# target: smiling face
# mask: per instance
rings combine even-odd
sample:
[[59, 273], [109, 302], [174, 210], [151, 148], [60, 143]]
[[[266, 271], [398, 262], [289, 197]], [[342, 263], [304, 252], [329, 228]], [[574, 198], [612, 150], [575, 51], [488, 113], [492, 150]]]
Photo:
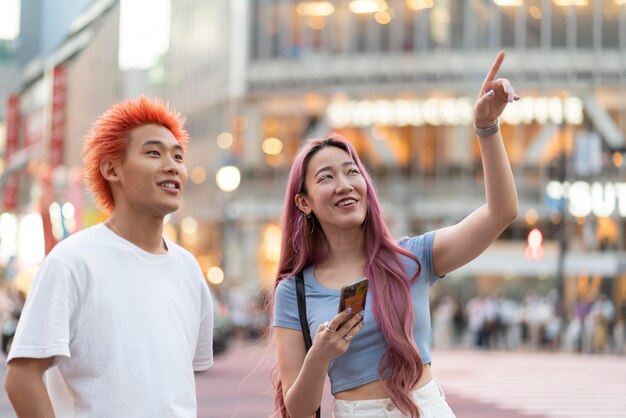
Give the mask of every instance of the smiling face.
[[362, 226], [367, 212], [367, 185], [355, 162], [346, 151], [335, 146], [326, 146], [320, 150], [310, 159], [305, 176], [305, 192], [296, 196], [296, 203], [300, 209], [307, 214], [313, 213], [327, 233], [329, 228], [338, 229], [350, 229]]
[[125, 208], [143, 214], [162, 217], [178, 209], [180, 205], [182, 194], [187, 178], [187, 170], [184, 164], [184, 151], [176, 139], [168, 129], [160, 125], [148, 124], [133, 129], [129, 135], [127, 147], [123, 158], [112, 163], [114, 174], [109, 180], [115, 197], [115, 210]]

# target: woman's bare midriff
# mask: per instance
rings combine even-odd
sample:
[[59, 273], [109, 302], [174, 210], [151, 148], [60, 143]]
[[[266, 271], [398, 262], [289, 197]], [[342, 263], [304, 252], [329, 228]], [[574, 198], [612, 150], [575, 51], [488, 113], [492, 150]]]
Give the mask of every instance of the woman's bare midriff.
[[[352, 401], [359, 400], [363, 400], [384, 399], [389, 398], [389, 394], [379, 380], [351, 389], [338, 393], [334, 395], [336, 399]], [[430, 363], [426, 365], [424, 365], [423, 373], [417, 384], [416, 389], [423, 386], [433, 379]]]

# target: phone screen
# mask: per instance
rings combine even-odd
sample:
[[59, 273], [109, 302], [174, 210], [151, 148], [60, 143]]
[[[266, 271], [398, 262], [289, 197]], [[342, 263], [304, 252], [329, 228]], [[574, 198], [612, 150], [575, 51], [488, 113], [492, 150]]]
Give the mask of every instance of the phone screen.
[[339, 308], [339, 314], [349, 307], [350, 307], [353, 314], [355, 314], [365, 309], [366, 299], [368, 288], [368, 278], [363, 278], [357, 282], [349, 285], [344, 286], [341, 290]]

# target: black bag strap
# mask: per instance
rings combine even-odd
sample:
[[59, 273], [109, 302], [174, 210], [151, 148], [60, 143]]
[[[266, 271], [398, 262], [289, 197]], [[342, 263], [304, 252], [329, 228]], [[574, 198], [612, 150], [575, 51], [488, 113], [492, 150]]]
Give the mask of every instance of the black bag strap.
[[[302, 332], [307, 352], [308, 352], [312, 345], [312, 340], [309, 329], [308, 324], [306, 308], [306, 297], [305, 290], [303, 273], [301, 272], [296, 275], [296, 289], [298, 306], [299, 316]], [[321, 405], [316, 412], [316, 418], [321, 418]]]

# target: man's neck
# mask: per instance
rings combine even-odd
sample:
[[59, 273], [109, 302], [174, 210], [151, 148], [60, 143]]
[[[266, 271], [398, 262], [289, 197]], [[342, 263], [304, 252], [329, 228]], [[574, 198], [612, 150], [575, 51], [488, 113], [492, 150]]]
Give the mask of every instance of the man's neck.
[[163, 227], [163, 223], [162, 218], [141, 216], [134, 216], [127, 214], [118, 213], [114, 211], [105, 223], [108, 228], [118, 235], [142, 249], [153, 254], [163, 254], [168, 252], [162, 237]]

